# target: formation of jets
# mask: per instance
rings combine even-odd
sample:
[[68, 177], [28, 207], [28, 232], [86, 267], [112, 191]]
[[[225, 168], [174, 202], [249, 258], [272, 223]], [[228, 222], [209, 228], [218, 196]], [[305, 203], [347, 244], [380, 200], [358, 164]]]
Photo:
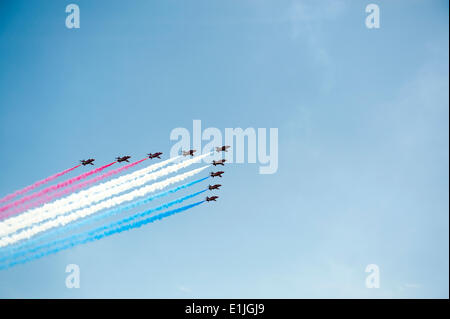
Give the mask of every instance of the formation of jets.
[[[220, 160], [213, 160], [211, 164], [215, 166], [220, 165], [224, 166], [225, 161], [226, 162], [225, 158]], [[216, 151], [219, 152], [227, 152], [227, 150], [231, 147], [229, 146], [224, 146], [220, 147], [216, 147]], [[210, 175], [212, 177], [222, 177], [222, 174], [224, 174], [224, 171], [219, 171], [215, 172], [211, 172]], [[209, 185], [208, 188], [210, 190], [219, 190], [222, 185], [220, 184], [216, 184], [214, 185]], [[218, 198], [220, 198], [217, 196], [207, 196], [205, 200], [208, 202], [214, 201]]]
[[[164, 153], [160, 152], [155, 152], [157, 153], [149, 153], [147, 154], [148, 158], [152, 159], [155, 158], [161, 159], [160, 156]], [[121, 162], [129, 162], [128, 160], [132, 157], [130, 156], [125, 156], [119, 157], [121, 156], [117, 157], [116, 156], [115, 160], [120, 163]], [[90, 159], [84, 160], [80, 160], [80, 162], [83, 166], [88, 165], [94, 165], [94, 163], [92, 163], [96, 160], [91, 158]]]
[[[80, 162], [83, 166], [88, 165], [94, 165], [95, 159], [90, 158], [86, 160], [81, 160]], [[130, 162], [128, 161], [132, 156], [121, 156], [115, 158], [118, 163], [122, 162]], [[148, 153], [147, 156], [151, 159], [156, 158], [160, 159], [160, 156], [164, 153], [160, 152], [154, 153]], [[214, 160], [211, 164], [215, 166], [220, 165], [224, 166], [224, 164], [226, 161], [224, 158], [219, 160]], [[190, 150], [188, 151], [182, 151], [182, 156], [194, 156], [195, 150]], [[212, 177], [222, 177], [222, 174], [224, 174], [224, 171], [219, 171], [215, 172], [211, 172], [210, 175]], [[221, 147], [216, 147], [217, 153], [222, 151], [226, 153], [230, 146], [223, 146]], [[220, 184], [216, 184], [214, 185], [209, 185], [208, 188], [210, 190], [219, 190], [222, 185]], [[216, 196], [207, 196], [205, 200], [208, 202], [213, 201], [217, 201], [215, 200], [220, 197]]]

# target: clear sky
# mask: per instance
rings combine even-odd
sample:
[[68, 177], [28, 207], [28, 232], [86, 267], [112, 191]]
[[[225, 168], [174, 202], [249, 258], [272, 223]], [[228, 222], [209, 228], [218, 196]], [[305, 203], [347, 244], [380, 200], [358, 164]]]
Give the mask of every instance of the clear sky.
[[[204, 128], [279, 128], [279, 170], [273, 175], [259, 175], [257, 164], [233, 164], [226, 166], [219, 202], [200, 206], [165, 220], [0, 272], [0, 298], [88, 298], [92, 297], [177, 298], [257, 297], [266, 298], [410, 298], [449, 297], [449, 51], [449, 1], [376, 1], [380, 8], [380, 29], [367, 29], [365, 23], [367, 1], [242, 1], [144, 1], [78, 0], [74, 1], [0, 0], [0, 192], [1, 196], [73, 165], [81, 158], [95, 157], [97, 166], [111, 161], [115, 156], [129, 154], [136, 160], [151, 151], [163, 151], [166, 156], [174, 142], [168, 136], [176, 126], [192, 130], [192, 120], [200, 119]], [[81, 29], [65, 28], [65, 5], [76, 2], [81, 9]], [[82, 276], [79, 289], [65, 288], [66, 264], [79, 264]], [[365, 288], [367, 264], [380, 266], [380, 289]]]

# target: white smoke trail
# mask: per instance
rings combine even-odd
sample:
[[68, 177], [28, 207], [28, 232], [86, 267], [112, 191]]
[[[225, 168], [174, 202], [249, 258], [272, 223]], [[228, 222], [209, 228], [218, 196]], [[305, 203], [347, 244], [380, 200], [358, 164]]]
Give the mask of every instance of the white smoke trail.
[[6, 236], [0, 239], [0, 248], [17, 242], [24, 239], [28, 239], [37, 234], [59, 226], [63, 226], [78, 219], [86, 217], [95, 213], [101, 210], [110, 208], [117, 205], [120, 205], [126, 202], [131, 201], [139, 197], [145, 196], [150, 193], [164, 188], [174, 183], [176, 183], [197, 174], [206, 169], [208, 165], [186, 172], [156, 183], [141, 187], [130, 192], [101, 202], [95, 205], [73, 212], [69, 214], [60, 216], [54, 219], [34, 226], [30, 228], [14, 234], [10, 236]]
[[23, 228], [30, 227], [34, 224], [50, 219], [95, 203], [128, 190], [131, 188], [141, 186], [151, 181], [177, 171], [194, 163], [209, 155], [208, 153], [194, 158], [178, 163], [151, 174], [147, 174], [150, 172], [164, 166], [171, 161], [174, 161], [176, 158], [152, 165], [146, 168], [147, 175], [140, 176], [136, 172], [132, 173], [134, 178], [127, 178], [119, 179], [127, 176], [125, 175], [116, 179], [90, 188], [86, 190], [70, 196], [73, 199], [62, 201], [59, 200], [42, 207], [47, 206], [45, 210], [41, 209], [33, 209], [18, 216], [23, 219], [11, 221], [8, 219], [9, 223], [0, 228], [0, 236], [5, 236], [13, 233]]

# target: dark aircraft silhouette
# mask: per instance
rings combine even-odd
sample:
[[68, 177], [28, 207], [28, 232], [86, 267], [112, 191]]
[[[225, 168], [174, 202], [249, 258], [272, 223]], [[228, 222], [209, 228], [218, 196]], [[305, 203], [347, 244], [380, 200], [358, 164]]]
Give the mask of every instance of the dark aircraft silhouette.
[[216, 147], [216, 151], [218, 152], [223, 151], [227, 152], [227, 149], [231, 147], [229, 146], [223, 146], [221, 147]]
[[212, 196], [210, 197], [206, 197], [206, 201], [208, 202], [211, 201], [217, 201], [215, 200], [219, 197], [217, 196]]
[[117, 162], [119, 162], [119, 163], [124, 161], [129, 162], [128, 159], [132, 157], [130, 156], [125, 156], [121, 157], [116, 157]]
[[217, 161], [213, 160], [212, 165], [217, 166], [215, 165], [220, 165], [224, 166], [224, 161], [225, 163], [226, 159], [222, 159]]
[[208, 188], [209, 190], [213, 190], [215, 189], [219, 190], [219, 187], [223, 186], [220, 184], [216, 184], [214, 185], [209, 185]]
[[184, 156], [189, 156], [187, 155], [194, 156], [194, 153], [197, 151], [195, 150], [190, 150], [188, 151], [183, 151], [182, 154]]
[[80, 161], [83, 166], [90, 164], [91, 165], [95, 165], [92, 163], [96, 160], [94, 159], [90, 159], [86, 160], [82, 160]]
[[159, 156], [163, 154], [162, 152], [157, 152], [153, 154], [151, 153], [147, 154], [150, 159], [157, 158], [161, 159], [160, 158]]
[[222, 177], [222, 174], [225, 172], [223, 171], [220, 171], [216, 172], [211, 172], [210, 175], [212, 177], [218, 177], [216, 176]]

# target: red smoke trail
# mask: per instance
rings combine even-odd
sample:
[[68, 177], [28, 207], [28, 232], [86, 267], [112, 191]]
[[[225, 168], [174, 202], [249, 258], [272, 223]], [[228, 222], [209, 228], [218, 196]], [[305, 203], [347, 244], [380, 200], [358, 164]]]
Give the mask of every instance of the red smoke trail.
[[64, 189], [52, 195], [50, 195], [40, 198], [35, 201], [11, 210], [7, 212], [0, 216], [0, 220], [7, 218], [34, 207], [39, 206], [70, 193], [74, 192], [80, 189], [104, 179], [113, 175], [117, 174], [134, 166], [148, 159], [149, 158], [145, 158], [140, 160], [117, 169], [96, 177], [72, 186], [72, 187]]
[[39, 181], [24, 188], [8, 195], [0, 199], [0, 203], [2, 203], [10, 200], [16, 197], [34, 189], [57, 178], [66, 174], [77, 168], [82, 165], [78, 165], [76, 166], [58, 173]]
[[[28, 201], [41, 196], [50, 192], [54, 191], [72, 184], [89, 176], [98, 173], [117, 162], [113, 162], [103, 166], [90, 171], [73, 178], [67, 180], [58, 184], [50, 186], [38, 192], [32, 194], [14, 202], [4, 206], [0, 208], [0, 213], [11, 208], [16, 207]], [[0, 216], [0, 219], [3, 219], [3, 216]]]

